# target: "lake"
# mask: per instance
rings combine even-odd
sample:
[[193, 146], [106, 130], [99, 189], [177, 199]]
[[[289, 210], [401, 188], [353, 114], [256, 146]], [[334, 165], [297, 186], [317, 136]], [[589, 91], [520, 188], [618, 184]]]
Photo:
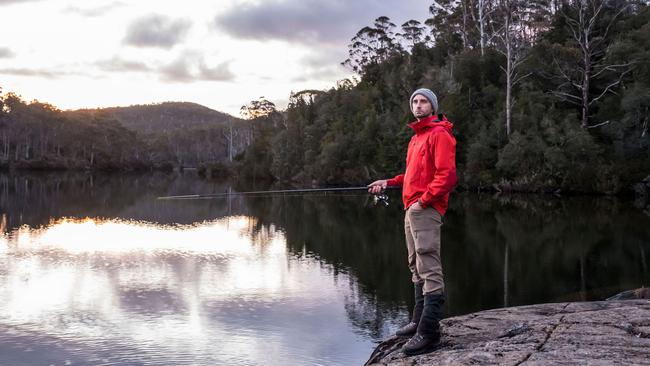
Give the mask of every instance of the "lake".
[[[236, 191], [267, 188], [262, 186], [232, 186], [227, 182], [206, 181], [189, 172], [179, 174], [115, 175], [64, 173], [0, 175], [0, 365], [363, 365], [376, 344], [408, 320], [413, 301], [403, 234], [403, 214], [398, 192], [390, 192], [390, 206], [374, 205], [372, 198], [363, 192], [249, 196], [194, 200], [156, 200], [158, 196]], [[442, 252], [447, 294], [446, 317], [499, 307], [549, 302], [597, 300], [650, 283], [650, 215], [631, 200], [609, 197], [574, 197], [453, 193], [443, 227]]]

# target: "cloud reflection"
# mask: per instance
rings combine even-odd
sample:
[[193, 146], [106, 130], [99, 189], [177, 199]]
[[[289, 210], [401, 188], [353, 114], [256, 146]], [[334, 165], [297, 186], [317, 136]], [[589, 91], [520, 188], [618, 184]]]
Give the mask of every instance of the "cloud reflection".
[[243, 236], [255, 222], [253, 218], [241, 216], [212, 222], [199, 223], [191, 225], [163, 226], [144, 222], [119, 220], [83, 219], [64, 219], [53, 222], [44, 228], [34, 229], [24, 226], [0, 239], [0, 245], [9, 248], [14, 253], [52, 251], [61, 251], [75, 255], [92, 253], [123, 254], [142, 252], [152, 253], [171, 252], [199, 254], [216, 254], [225, 255], [250, 253], [253, 249], [249, 244], [250, 240]]
[[[344, 304], [349, 279], [338, 282], [316, 261], [299, 259], [288, 254], [284, 234], [271, 227], [255, 231], [256, 219], [240, 216], [188, 225], [166, 226], [144, 222], [109, 219], [61, 219], [39, 228], [22, 227], [0, 236], [0, 355], [7, 352], [2, 343], [18, 344], [9, 356], [40, 364], [61, 363], [60, 354], [76, 363], [91, 364], [89, 356], [101, 363], [135, 360], [142, 364], [221, 364], [280, 363], [309, 354], [324, 357], [321, 343], [329, 332], [327, 344], [337, 348], [352, 347], [348, 352], [366, 354], [365, 347], [359, 347], [359, 339], [347, 328]], [[47, 344], [58, 349], [32, 352], [33, 344]], [[337, 320], [331, 325], [324, 327], [323, 318]]]

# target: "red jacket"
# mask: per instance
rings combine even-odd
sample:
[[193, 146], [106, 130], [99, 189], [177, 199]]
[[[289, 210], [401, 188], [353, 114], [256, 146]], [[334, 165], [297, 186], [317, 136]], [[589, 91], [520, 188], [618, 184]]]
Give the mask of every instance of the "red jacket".
[[449, 194], [457, 182], [455, 158], [456, 140], [452, 133], [453, 124], [447, 120], [444, 115], [433, 115], [433, 116], [408, 124], [416, 133], [411, 139], [408, 148], [405, 173], [388, 180], [388, 186], [403, 186], [402, 196], [405, 210], [419, 200], [424, 207], [433, 206], [442, 216], [447, 211]]

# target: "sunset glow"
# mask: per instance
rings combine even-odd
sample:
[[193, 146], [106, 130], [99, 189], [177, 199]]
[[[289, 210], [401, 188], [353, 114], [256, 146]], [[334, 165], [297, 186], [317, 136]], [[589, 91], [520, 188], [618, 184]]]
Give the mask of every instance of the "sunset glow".
[[[182, 2], [144, 0], [135, 2], [108, 0], [92, 1], [33, 0], [0, 2], [3, 29], [10, 30], [0, 44], [0, 85], [4, 92], [15, 91], [28, 100], [36, 99], [67, 109], [155, 103], [166, 101], [186, 101], [199, 103], [237, 116], [240, 106], [263, 95], [282, 108], [286, 106], [290, 92], [306, 89], [326, 89], [334, 86], [336, 81], [352, 75], [339, 64], [347, 57], [347, 43], [354, 33], [380, 15], [396, 16], [396, 21], [421, 14], [422, 4], [417, 0], [381, 2], [370, 0], [353, 4], [336, 1], [325, 4], [319, 2], [223, 0], [218, 2], [197, 0]], [[270, 23], [268, 13], [273, 13], [277, 19]]]
[[0, 238], [0, 249], [14, 253], [48, 251], [54, 250], [76, 255], [91, 253], [124, 254], [141, 252], [148, 253], [171, 251], [199, 254], [215, 254], [226, 255], [250, 252], [249, 238], [244, 237], [244, 233], [254, 222], [253, 218], [240, 216], [212, 222], [200, 223], [194, 225], [160, 226], [149, 223], [117, 220], [83, 219], [64, 219], [55, 221], [43, 228], [35, 229], [25, 226]]

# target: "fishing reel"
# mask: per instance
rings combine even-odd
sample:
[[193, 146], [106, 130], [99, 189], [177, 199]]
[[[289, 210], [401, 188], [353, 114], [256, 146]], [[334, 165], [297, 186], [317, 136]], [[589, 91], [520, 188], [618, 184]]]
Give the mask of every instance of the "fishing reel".
[[387, 194], [385, 193], [378, 193], [380, 194], [375, 194], [373, 197], [373, 201], [375, 206], [381, 204], [385, 207], [389, 206], [389, 198]]

